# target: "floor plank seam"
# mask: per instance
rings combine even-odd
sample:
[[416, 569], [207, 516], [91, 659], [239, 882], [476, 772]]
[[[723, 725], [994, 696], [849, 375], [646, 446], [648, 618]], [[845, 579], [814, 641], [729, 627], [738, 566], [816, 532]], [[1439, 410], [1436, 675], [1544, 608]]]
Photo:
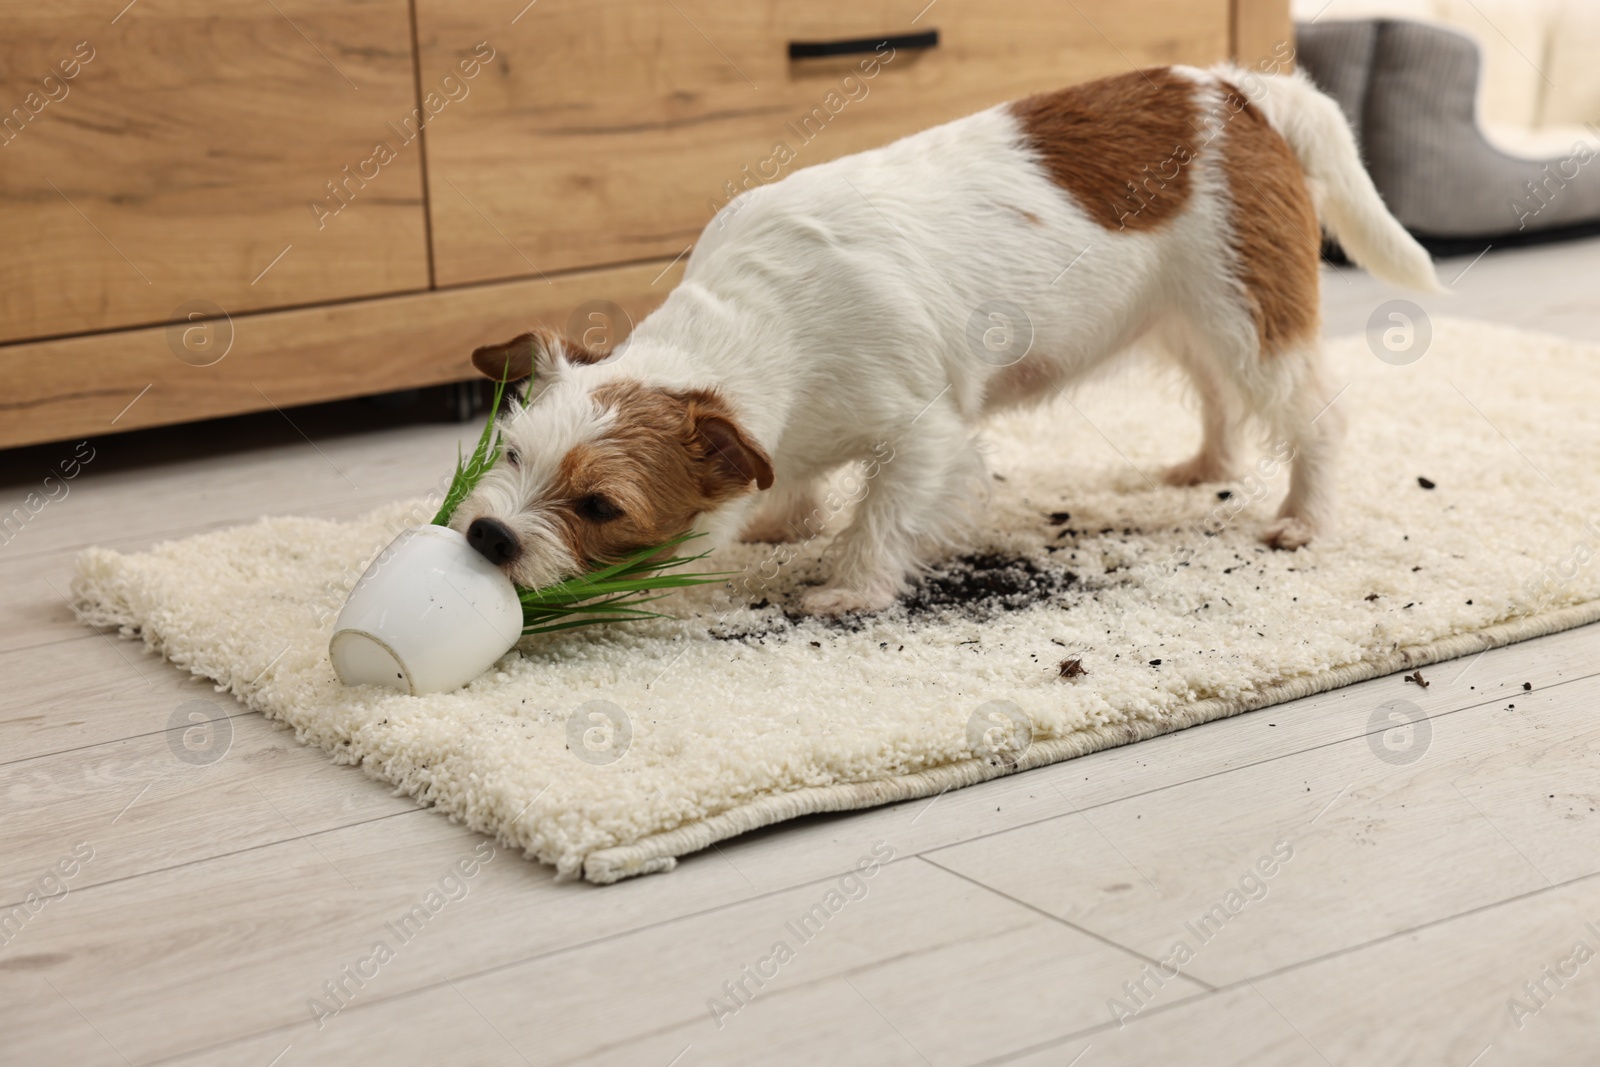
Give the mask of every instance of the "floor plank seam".
[[[36, 760], [85, 752], [97, 748], [103, 748], [163, 735], [183, 727], [177, 727], [143, 732], [105, 741], [93, 742], [83, 745], [20, 757], [7, 761], [0, 761], [0, 771]], [[240, 704], [238, 712], [222, 716], [230, 721], [260, 715], [256, 710]], [[265, 719], [267, 723], [278, 731], [286, 732], [292, 730], [290, 726], [277, 720]], [[320, 749], [311, 750], [314, 754], [325, 755]]]
[[[1249, 987], [1251, 983], [1263, 981], [1374, 947], [1399, 938], [1544, 894], [1553, 892], [1600, 877], [1600, 871], [1595, 871], [1499, 900], [1435, 919], [1277, 968], [1242, 978], [1172, 1002], [1143, 1009], [1139, 1013], [1140, 1019], [1168, 1011], [1199, 997], [1214, 997]], [[1112, 1028], [1121, 1028], [1121, 1023], [1110, 1022], [1069, 1033], [998, 1057], [973, 1064], [968, 1067], [992, 1067], [1075, 1040], [1103, 1033]]]
[[0, 649], [0, 656], [59, 646], [82, 641], [104, 634], [116, 636], [106, 629], [90, 628], [81, 633], [56, 638], [37, 644], [18, 645]]
[[[963, 873], [942, 865], [919, 853], [916, 857], [935, 868], [1009, 901], [1042, 917], [1122, 952], [1149, 965], [1160, 966], [1160, 961], [1137, 950], [1014, 896], [1002, 890]], [[1203, 991], [1215, 992], [1217, 987], [1208, 982], [1190, 975], [1183, 976], [1201, 987]]]
[[[221, 855], [205, 857], [91, 883], [74, 886], [70, 891], [75, 894], [166, 873], [242, 855], [268, 848], [299, 842], [308, 838], [394, 818], [414, 815], [429, 810], [420, 808], [390, 813], [359, 821], [309, 832], [296, 837], [288, 837], [241, 848]], [[19, 906], [23, 901], [0, 902], [0, 912]]]
[[[261, 513], [231, 516], [195, 525], [160, 530], [119, 539], [113, 538], [58, 545], [45, 549], [8, 554], [4, 562], [26, 562], [57, 557], [70, 558], [91, 547], [105, 547], [120, 551], [142, 551], [161, 543], [251, 523], [268, 516]], [[344, 501], [338, 503], [303, 508], [296, 514], [300, 517], [325, 518], [338, 520], [357, 517], [366, 512], [410, 497], [405, 494], [398, 496], [387, 493], [358, 499], [354, 504]], [[428, 490], [424, 489], [412, 495], [421, 496]]]
[[[1127, 1024], [1116, 1022], [1108, 1022], [1019, 1048], [996, 1057], [970, 1063], [965, 1067], [997, 1067], [1080, 1039], [1097, 1036], [1113, 1029], [1120, 1030]], [[1151, 1006], [1141, 1010], [1139, 1014], [1140, 1019], [1169, 1012], [1203, 999], [1215, 998], [1234, 987], [1230, 986], [1221, 989], [1196, 991], [1167, 1003]]]

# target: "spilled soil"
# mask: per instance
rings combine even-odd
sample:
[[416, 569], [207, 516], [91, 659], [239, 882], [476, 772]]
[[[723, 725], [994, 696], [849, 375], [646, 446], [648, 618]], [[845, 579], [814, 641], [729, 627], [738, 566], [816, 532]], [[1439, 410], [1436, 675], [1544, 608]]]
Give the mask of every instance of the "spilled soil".
[[[982, 622], [1007, 612], [1022, 610], [1060, 598], [1080, 583], [1075, 572], [1043, 561], [992, 553], [973, 553], [943, 562], [927, 573], [900, 601], [874, 618], [901, 618], [930, 625], [956, 618]], [[783, 634], [808, 621], [837, 632], [860, 632], [867, 624], [862, 616], [815, 617], [800, 614], [791, 604], [775, 605], [762, 601], [752, 605], [753, 613], [741, 620], [734, 615], [710, 631], [719, 640], [757, 640]]]

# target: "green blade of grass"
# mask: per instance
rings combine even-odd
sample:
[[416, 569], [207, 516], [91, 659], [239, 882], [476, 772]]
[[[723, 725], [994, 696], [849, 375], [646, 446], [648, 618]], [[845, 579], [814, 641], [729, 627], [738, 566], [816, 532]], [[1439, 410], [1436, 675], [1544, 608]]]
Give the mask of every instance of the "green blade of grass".
[[700, 534], [687, 534], [660, 545], [646, 548], [616, 562], [537, 590], [521, 590], [519, 594], [525, 604], [544, 605], [579, 602], [614, 592], [630, 592], [713, 583], [727, 577], [731, 571], [691, 574], [663, 573], [705, 558], [706, 553], [690, 556], [676, 556], [663, 559], [651, 558]]
[[439, 510], [430, 524], [447, 526], [457, 507], [467, 497], [498, 458], [500, 451], [500, 440], [495, 428], [495, 422], [507, 383], [502, 380], [496, 386], [488, 420], [469, 460], [463, 463], [459, 455], [455, 473]]
[[525, 614], [524, 634], [548, 632], [607, 622], [641, 620], [651, 618], [666, 618], [670, 616], [660, 612], [644, 610], [639, 605], [653, 602], [663, 597], [650, 597], [628, 599], [620, 598], [584, 606], [570, 611], [538, 610]]
[[570, 588], [553, 587], [542, 590], [527, 590], [518, 593], [525, 606], [554, 606], [560, 604], [574, 604], [614, 593], [648, 592], [657, 589], [675, 589], [718, 581], [725, 576], [719, 574], [705, 577], [686, 575], [649, 575], [628, 579], [614, 579], [599, 585], [583, 585]]
[[626, 593], [577, 605], [548, 606], [533, 604], [524, 604], [524, 615], [539, 615], [553, 617], [576, 613], [624, 612], [631, 609], [632, 605], [645, 603], [663, 598], [663, 596], [643, 598]]
[[703, 534], [685, 534], [660, 546], [649, 547], [614, 563], [539, 590], [518, 590], [524, 611], [525, 635], [609, 622], [668, 617], [665, 613], [643, 610], [638, 606], [658, 600], [663, 596], [642, 596], [638, 594], [717, 583], [728, 577], [731, 572], [664, 573], [705, 558], [707, 553], [658, 559], [659, 553]]

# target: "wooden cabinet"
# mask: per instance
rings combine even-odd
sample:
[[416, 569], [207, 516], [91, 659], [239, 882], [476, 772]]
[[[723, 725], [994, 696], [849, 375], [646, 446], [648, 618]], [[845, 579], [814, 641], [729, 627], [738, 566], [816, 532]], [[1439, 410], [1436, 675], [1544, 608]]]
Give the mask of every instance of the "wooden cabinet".
[[[5, 110], [0, 159], [0, 341], [166, 322], [180, 306], [217, 307], [231, 313], [429, 287], [420, 150], [403, 150], [361, 189], [349, 176], [415, 105], [407, 0], [142, 0], [120, 13], [101, 1], [0, 2], [0, 107]], [[350, 207], [319, 226], [311, 203], [330, 198], [328, 182], [349, 190]]]
[[[701, 227], [732, 193], [1020, 95], [1143, 65], [1265, 56], [1287, 34], [1287, 0], [941, 0], [485, 0], [140, 0], [121, 8], [78, 0], [0, 4], [0, 447], [85, 436], [468, 378], [467, 352], [539, 321], [567, 324], [579, 307], [609, 301], [634, 322], [665, 296]], [[864, 41], [858, 54], [791, 57], [791, 45]]]
[[[910, 26], [904, 0], [672, 0], [540, 0], [509, 25], [502, 4], [471, 0], [418, 0], [418, 34], [423, 73], [448, 70], [469, 42], [488, 40], [496, 54], [468, 100], [429, 130], [430, 203], [437, 279], [443, 285], [679, 254], [731, 194], [818, 162], [861, 150], [1018, 96], [1143, 65], [1221, 61], [1229, 50], [1229, 0], [1077, 0], [940, 0]], [[790, 42], [884, 41], [937, 30], [937, 46], [866, 46], [859, 54], [790, 60]]]

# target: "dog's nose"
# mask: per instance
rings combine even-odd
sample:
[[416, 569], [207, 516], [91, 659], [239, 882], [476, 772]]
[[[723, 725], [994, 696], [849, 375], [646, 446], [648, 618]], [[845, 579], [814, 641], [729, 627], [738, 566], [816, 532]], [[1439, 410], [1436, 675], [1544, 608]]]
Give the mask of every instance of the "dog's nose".
[[520, 554], [520, 545], [515, 534], [504, 523], [492, 518], [478, 518], [471, 523], [467, 532], [468, 544], [492, 563], [498, 566], [511, 562]]

